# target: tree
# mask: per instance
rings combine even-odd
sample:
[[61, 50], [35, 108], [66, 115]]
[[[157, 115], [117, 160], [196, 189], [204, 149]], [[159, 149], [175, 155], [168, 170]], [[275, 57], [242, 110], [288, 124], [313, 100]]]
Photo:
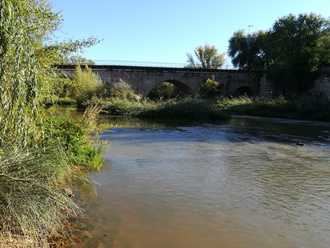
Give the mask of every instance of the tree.
[[218, 52], [218, 51], [215, 46], [208, 45], [206, 44], [207, 45], [197, 47], [194, 51], [194, 56], [191, 54], [187, 54], [188, 60], [188, 67], [196, 68], [211, 69], [217, 69], [221, 67], [224, 63], [224, 54]]
[[323, 57], [323, 53], [326, 53], [326, 45], [321, 41], [328, 42], [322, 37], [329, 35], [330, 28], [329, 21], [317, 15], [311, 14], [304, 14], [296, 16], [290, 15], [279, 19], [273, 26], [269, 36], [271, 51], [272, 64], [270, 73], [272, 77], [277, 83], [279, 90], [285, 93], [302, 93], [312, 87], [312, 82], [314, 81], [316, 73], [322, 64], [326, 62]]
[[38, 137], [38, 131], [37, 122], [39, 113], [38, 108], [43, 80], [42, 74], [43, 60], [39, 55], [39, 50], [42, 45], [43, 38], [58, 25], [58, 15], [50, 11], [44, 1], [22, 0], [1, 0], [0, 3], [0, 147], [14, 144], [24, 147], [29, 143], [29, 139]]
[[324, 65], [329, 65], [330, 61], [330, 34], [324, 34], [318, 41], [315, 51], [318, 55], [319, 60], [319, 64]]
[[239, 31], [234, 33], [233, 37], [229, 41], [229, 52], [228, 50], [229, 55], [232, 59], [232, 62], [234, 66], [244, 70], [259, 70], [266, 69], [269, 63], [268, 60], [268, 49], [267, 44], [268, 33], [260, 31], [255, 33], [249, 34], [245, 34], [244, 31]]
[[278, 94], [291, 95], [303, 93], [311, 87], [319, 69], [322, 64], [328, 64], [330, 61], [330, 27], [329, 20], [325, 19], [320, 16], [312, 14], [302, 14], [297, 16], [291, 15], [283, 17], [276, 21], [269, 31], [250, 34], [244, 34], [244, 32], [238, 32], [234, 34], [229, 43], [229, 55], [231, 56], [234, 66], [244, 69], [264, 69], [268, 71], [268, 75], [275, 83], [276, 88]]
[[0, 145], [21, 142], [20, 146], [26, 146], [29, 142], [36, 143], [36, 140], [42, 136], [39, 126], [41, 107], [43, 103], [44, 99], [52, 97], [55, 91], [57, 82], [60, 82], [61, 74], [55, 69], [54, 65], [63, 63], [64, 59], [78, 51], [84, 47], [95, 44], [96, 40], [92, 38], [81, 41], [72, 41], [56, 43], [51, 43], [51, 36], [54, 30], [56, 30], [61, 21], [61, 17], [50, 8], [46, 0], [0, 0]]
[[[34, 247], [47, 246], [47, 240], [61, 224], [63, 220], [75, 212], [77, 207], [58, 184], [60, 180], [60, 174], [69, 169], [72, 162], [65, 158], [71, 156], [64, 146], [70, 143], [63, 137], [53, 136], [56, 132], [54, 128], [46, 127], [44, 119], [48, 118], [43, 113], [42, 101], [48, 84], [57, 72], [53, 64], [60, 62], [63, 54], [61, 49], [50, 49], [44, 42], [60, 22], [60, 17], [49, 8], [47, 2], [43, 0], [0, 0], [0, 141], [1, 201], [0, 206], [1, 246], [11, 246]], [[80, 148], [83, 154], [92, 154], [84, 143]], [[7, 243], [7, 236], [14, 239]], [[75, 148], [81, 144], [76, 142]], [[74, 141], [78, 140], [76, 134]]]
[[[40, 69], [38, 75], [42, 83], [42, 87], [41, 92], [43, 92], [41, 101], [48, 101], [58, 97], [57, 93], [59, 89], [63, 87], [63, 83], [67, 84], [67, 79], [63, 77], [62, 73], [60, 71], [56, 70], [55, 65], [64, 64], [72, 57], [75, 57], [77, 52], [80, 52], [83, 48], [90, 47], [97, 43], [99, 41], [94, 38], [89, 38], [82, 40], [73, 40], [59, 42], [49, 43], [44, 44], [43, 40], [37, 43], [38, 48], [37, 52], [38, 58], [40, 65]], [[42, 38], [45, 39], [45, 37]]]

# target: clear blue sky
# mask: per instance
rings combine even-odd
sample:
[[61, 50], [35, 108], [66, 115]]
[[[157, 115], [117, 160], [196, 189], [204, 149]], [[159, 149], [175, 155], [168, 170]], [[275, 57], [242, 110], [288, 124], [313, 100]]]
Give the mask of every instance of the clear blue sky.
[[93, 36], [103, 40], [100, 44], [87, 50], [84, 55], [89, 58], [96, 60], [115, 60], [148, 61], [176, 63], [186, 63], [186, 53], [191, 51], [197, 46], [205, 43], [214, 44], [223, 52], [227, 51], [228, 41], [234, 31], [243, 29], [252, 31], [269, 28], [278, 17], [292, 13], [308, 13], [313, 12], [328, 17], [330, 16], [330, 0], [192, 0], [95, 0], [91, 1], [83, 0], [78, 1], [70, 0], [50, 0], [54, 9], [62, 13], [64, 21], [59, 31], [56, 35], [56, 39], [79, 39]]

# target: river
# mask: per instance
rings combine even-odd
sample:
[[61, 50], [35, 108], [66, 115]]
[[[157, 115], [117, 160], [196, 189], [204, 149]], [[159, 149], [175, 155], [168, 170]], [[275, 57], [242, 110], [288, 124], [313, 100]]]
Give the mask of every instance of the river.
[[141, 122], [136, 120], [116, 121], [112, 120], [114, 126], [101, 133], [101, 139], [109, 142], [105, 147], [106, 164], [102, 171], [91, 175], [92, 188], [83, 193], [86, 212], [83, 221], [86, 230], [82, 232], [83, 247], [146, 248], [221, 248], [272, 248], [328, 248], [330, 242], [330, 128], [328, 124], [270, 119], [242, 117], [236, 117], [227, 124], [173, 124], [168, 125]]

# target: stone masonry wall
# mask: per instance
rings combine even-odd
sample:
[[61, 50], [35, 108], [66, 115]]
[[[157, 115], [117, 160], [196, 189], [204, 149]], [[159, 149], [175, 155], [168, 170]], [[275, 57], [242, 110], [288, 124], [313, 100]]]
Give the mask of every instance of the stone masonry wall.
[[[245, 71], [231, 70], [206, 70], [182, 68], [161, 68], [143, 67], [121, 66], [105, 66], [93, 65], [91, 67], [93, 71], [98, 74], [105, 83], [112, 84], [120, 81], [124, 81], [131, 85], [136, 91], [143, 95], [147, 95], [150, 91], [159, 84], [166, 81], [175, 82], [185, 86], [192, 93], [197, 93], [200, 85], [204, 81], [208, 79], [212, 79], [224, 84], [225, 86], [225, 95], [230, 96], [235, 94], [240, 87], [249, 88], [253, 96], [258, 96], [263, 85], [267, 81], [261, 81], [254, 75]], [[76, 66], [68, 65], [66, 66], [59, 66], [59, 69], [65, 74], [70, 77], [74, 72]]]

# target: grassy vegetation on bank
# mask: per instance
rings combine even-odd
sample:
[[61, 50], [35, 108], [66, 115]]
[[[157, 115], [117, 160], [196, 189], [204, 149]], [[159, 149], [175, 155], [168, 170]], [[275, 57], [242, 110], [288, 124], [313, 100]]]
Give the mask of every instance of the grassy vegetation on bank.
[[[50, 243], [51, 238], [62, 232], [64, 225], [68, 220], [81, 212], [68, 190], [72, 177], [77, 169], [99, 169], [102, 164], [102, 160], [100, 150], [94, 146], [89, 137], [91, 129], [90, 124], [98, 112], [96, 108], [91, 107], [86, 109], [83, 121], [75, 121], [68, 117], [52, 115], [45, 109], [45, 102], [51, 102], [55, 97], [59, 97], [59, 84], [64, 89], [62, 78], [53, 65], [62, 63], [64, 59], [72, 53], [90, 42], [66, 42], [54, 44], [50, 42], [43, 43], [55, 29], [60, 22], [60, 16], [50, 8], [46, 1], [22, 0], [5, 0], [1, 2], [0, 23], [1, 30], [0, 35], [0, 132], [0, 247], [57, 247]], [[83, 87], [86, 96], [91, 88]]]
[[[185, 98], [162, 101], [153, 101], [145, 99], [139, 100], [132, 100], [116, 98], [109, 98], [96, 100], [102, 109], [102, 113], [107, 115], [135, 117], [146, 119], [157, 119], [161, 120], [168, 119], [177, 119], [195, 121], [204, 121], [227, 120], [231, 114], [242, 115], [246, 115], [266, 117], [274, 117], [296, 119], [322, 121], [330, 121], [330, 104], [328, 100], [317, 97], [307, 96], [294, 99], [287, 99], [280, 97], [272, 99], [252, 98], [247, 97], [227, 98], [210, 99], [192, 98]], [[61, 106], [77, 106], [75, 100], [63, 99]], [[68, 101], [72, 104], [67, 105]]]
[[100, 103], [102, 107], [102, 113], [110, 115], [119, 116], [137, 116], [142, 112], [152, 109], [157, 108], [160, 104], [160, 103], [148, 100], [132, 100], [116, 98], [107, 98], [109, 99], [104, 99], [100, 101]]
[[306, 96], [304, 97], [299, 97], [295, 99], [286, 99], [282, 97], [277, 98], [273, 99], [250, 98], [246, 97], [234, 98], [225, 98], [217, 101], [217, 108], [221, 111], [231, 114], [248, 115], [266, 117], [273, 117], [297, 119], [308, 120], [323, 121], [330, 122], [330, 103], [327, 99], [318, 97], [310, 96]]
[[166, 102], [158, 105], [154, 108], [144, 110], [139, 113], [137, 117], [145, 119], [162, 120], [167, 120], [171, 121], [180, 120], [201, 122], [205, 122], [222, 121], [230, 119], [230, 115], [224, 112], [219, 110], [213, 102], [208, 100], [189, 98], [180, 100], [176, 101], [175, 100]]
[[95, 146], [89, 137], [90, 129], [78, 120], [74, 121], [67, 116], [53, 117], [46, 115], [39, 133], [43, 137], [37, 142], [26, 147], [21, 147], [13, 144], [1, 147], [0, 152], [0, 213], [1, 221], [0, 242], [8, 242], [8, 247], [16, 247], [14, 243], [21, 244], [17, 247], [48, 247], [48, 238], [61, 232], [64, 222], [70, 217], [76, 216], [80, 213], [80, 209], [75, 203], [67, 190], [70, 186], [71, 178], [79, 166], [84, 170], [99, 170], [103, 163], [100, 149]]

